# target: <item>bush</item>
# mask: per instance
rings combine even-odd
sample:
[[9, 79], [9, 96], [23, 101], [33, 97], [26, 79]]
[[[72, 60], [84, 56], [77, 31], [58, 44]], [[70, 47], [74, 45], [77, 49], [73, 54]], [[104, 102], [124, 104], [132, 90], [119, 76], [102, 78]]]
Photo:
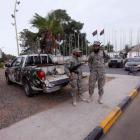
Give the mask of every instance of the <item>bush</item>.
[[0, 68], [4, 68], [4, 63], [0, 62]]

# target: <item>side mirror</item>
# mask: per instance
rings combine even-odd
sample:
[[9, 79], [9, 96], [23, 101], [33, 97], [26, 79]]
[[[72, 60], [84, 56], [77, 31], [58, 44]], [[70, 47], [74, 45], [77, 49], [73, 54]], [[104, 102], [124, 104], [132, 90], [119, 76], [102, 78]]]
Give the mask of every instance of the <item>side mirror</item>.
[[11, 67], [11, 64], [7, 63], [6, 65], [5, 63], [5, 67]]

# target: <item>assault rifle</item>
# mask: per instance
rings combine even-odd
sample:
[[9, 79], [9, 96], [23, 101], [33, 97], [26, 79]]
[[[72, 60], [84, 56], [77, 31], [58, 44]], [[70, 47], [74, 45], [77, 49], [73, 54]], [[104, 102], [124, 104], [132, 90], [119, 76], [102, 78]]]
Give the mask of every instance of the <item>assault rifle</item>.
[[82, 65], [86, 63], [81, 63], [77, 65], [70, 68], [69, 69], [70, 73], [74, 72], [74, 73], [78, 74], [78, 73], [77, 69]]

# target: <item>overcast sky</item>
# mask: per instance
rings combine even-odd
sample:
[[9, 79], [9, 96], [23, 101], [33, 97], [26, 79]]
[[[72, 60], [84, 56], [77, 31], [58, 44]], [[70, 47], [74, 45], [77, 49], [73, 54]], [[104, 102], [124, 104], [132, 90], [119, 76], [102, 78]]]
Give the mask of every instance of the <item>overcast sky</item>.
[[[129, 42], [130, 30], [131, 30], [134, 35], [133, 36], [133, 44], [135, 44], [138, 39], [137, 38], [136, 34], [139, 34], [138, 30], [140, 29], [140, 0], [85, 0], [19, 0], [22, 2], [21, 3], [18, 7], [19, 12], [17, 14], [17, 18], [18, 32], [22, 31], [23, 29], [27, 28], [31, 30], [35, 30], [30, 26], [30, 21], [35, 13], [37, 13], [43, 16], [45, 16], [52, 10], [59, 9], [63, 9], [67, 10], [67, 12], [72, 18], [76, 20], [84, 23], [83, 33], [84, 32], [86, 32], [89, 40], [91, 43], [93, 41], [92, 32], [97, 29], [100, 31], [104, 28], [105, 30], [105, 35], [106, 41], [111, 40], [113, 44], [113, 38], [115, 31], [118, 37], [119, 38], [123, 37], [123, 42]], [[15, 32], [14, 28], [11, 23], [12, 23], [13, 19], [11, 17], [12, 12], [13, 14], [15, 0], [0, 0], [1, 3], [0, 6], [0, 48], [4, 47], [3, 50], [4, 52], [17, 55], [17, 52], [16, 47]]]

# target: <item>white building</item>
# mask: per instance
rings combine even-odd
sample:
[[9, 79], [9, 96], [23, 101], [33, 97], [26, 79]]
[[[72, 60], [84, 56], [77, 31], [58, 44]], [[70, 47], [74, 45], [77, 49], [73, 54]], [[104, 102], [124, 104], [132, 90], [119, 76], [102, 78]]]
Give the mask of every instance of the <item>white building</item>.
[[133, 46], [132, 50], [128, 53], [127, 57], [130, 58], [136, 57], [140, 57], [140, 44], [138, 45]]

